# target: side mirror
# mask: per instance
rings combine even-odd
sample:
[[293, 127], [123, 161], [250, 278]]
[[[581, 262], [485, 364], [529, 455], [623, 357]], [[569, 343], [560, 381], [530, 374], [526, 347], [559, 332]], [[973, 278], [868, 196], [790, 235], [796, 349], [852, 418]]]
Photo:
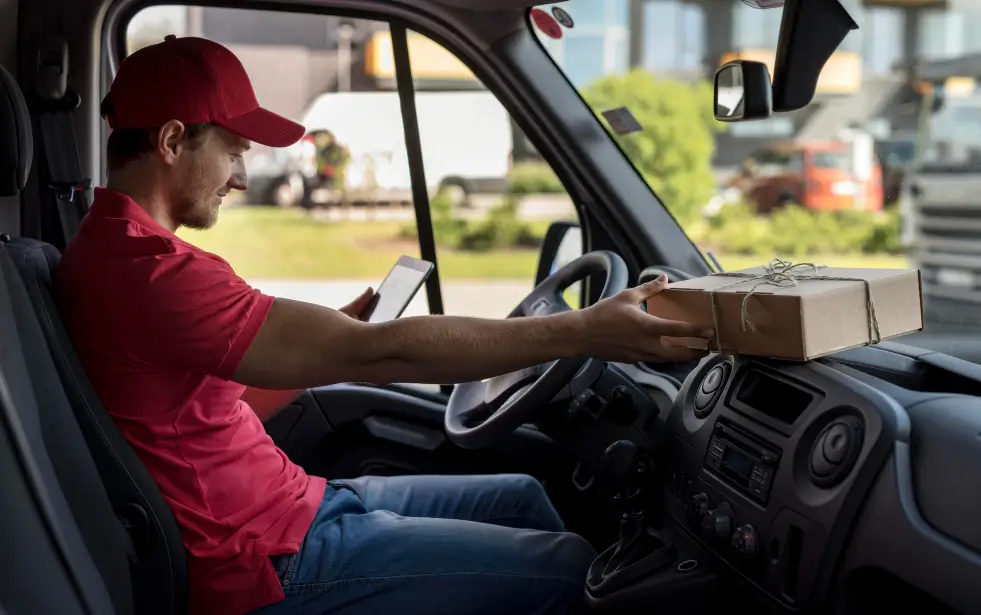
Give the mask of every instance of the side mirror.
[[535, 279], [535, 286], [539, 284], [555, 271], [583, 254], [583, 246], [581, 229], [577, 223], [568, 221], [558, 221], [550, 225], [543, 240], [540, 253], [538, 267]]
[[715, 118], [720, 121], [729, 122], [755, 120], [768, 118], [772, 112], [772, 88], [769, 71], [766, 65], [760, 62], [745, 60], [735, 60], [725, 64], [716, 71], [714, 84], [715, 110]]

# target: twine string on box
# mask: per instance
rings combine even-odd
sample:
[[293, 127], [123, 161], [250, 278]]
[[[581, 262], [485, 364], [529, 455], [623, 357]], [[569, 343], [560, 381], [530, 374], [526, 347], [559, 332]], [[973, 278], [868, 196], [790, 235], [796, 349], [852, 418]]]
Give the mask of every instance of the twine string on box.
[[763, 267], [764, 271], [759, 274], [744, 272], [717, 272], [709, 275], [721, 277], [736, 277], [741, 279], [725, 285], [712, 289], [710, 293], [712, 315], [715, 334], [715, 351], [720, 352], [722, 348], [716, 298], [717, 292], [740, 284], [753, 283], [749, 291], [745, 293], [741, 302], [740, 319], [742, 330], [756, 332], [756, 327], [748, 313], [748, 302], [759, 287], [767, 285], [784, 288], [797, 286], [798, 282], [812, 280], [861, 282], [865, 285], [869, 327], [869, 344], [878, 343], [881, 339], [872, 293], [871, 283], [867, 279], [851, 277], [817, 275], [818, 270], [827, 266], [810, 263], [793, 263], [774, 257]]

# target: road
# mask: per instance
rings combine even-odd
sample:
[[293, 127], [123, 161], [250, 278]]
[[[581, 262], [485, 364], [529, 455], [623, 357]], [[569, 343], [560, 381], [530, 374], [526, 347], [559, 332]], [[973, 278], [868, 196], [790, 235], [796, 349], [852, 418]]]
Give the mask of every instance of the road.
[[[449, 314], [495, 318], [504, 318], [532, 288], [530, 281], [447, 281], [442, 283], [444, 307], [445, 312]], [[269, 280], [249, 280], [250, 284], [267, 294], [292, 299], [304, 301], [339, 309], [369, 286], [377, 287], [381, 280], [349, 280], [333, 282]], [[405, 316], [430, 313], [423, 289], [406, 310]]]

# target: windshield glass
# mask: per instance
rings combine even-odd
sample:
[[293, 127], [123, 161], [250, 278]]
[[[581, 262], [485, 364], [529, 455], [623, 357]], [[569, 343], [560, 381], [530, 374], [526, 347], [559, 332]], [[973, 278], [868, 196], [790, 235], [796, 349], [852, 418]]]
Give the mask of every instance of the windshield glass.
[[[538, 7], [553, 23], [529, 21], [539, 40], [694, 243], [727, 271], [761, 265], [776, 257], [831, 266], [917, 268], [922, 271], [926, 330], [899, 340], [981, 363], [981, 145], [981, 40], [974, 35], [981, 27], [981, 0], [927, 8], [909, 2], [842, 0], [843, 5], [857, 24], [824, 67], [812, 103], [802, 110], [744, 123], [724, 123], [714, 120], [713, 78], [716, 68], [735, 58], [766, 62], [772, 74], [783, 8], [759, 11], [738, 0], [572, 0]], [[604, 111], [627, 108], [634, 121], [610, 122]], [[925, 88], [923, 74], [950, 73], [930, 78], [945, 87]], [[742, 102], [728, 99], [719, 102], [722, 113]]]

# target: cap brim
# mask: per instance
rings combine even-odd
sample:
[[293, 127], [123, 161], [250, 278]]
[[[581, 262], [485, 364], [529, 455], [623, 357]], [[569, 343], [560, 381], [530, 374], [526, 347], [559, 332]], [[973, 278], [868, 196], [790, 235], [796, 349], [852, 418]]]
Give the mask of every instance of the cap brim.
[[228, 130], [248, 140], [271, 147], [284, 147], [294, 144], [302, 138], [306, 131], [302, 125], [260, 107], [253, 111], [237, 117], [217, 123]]

